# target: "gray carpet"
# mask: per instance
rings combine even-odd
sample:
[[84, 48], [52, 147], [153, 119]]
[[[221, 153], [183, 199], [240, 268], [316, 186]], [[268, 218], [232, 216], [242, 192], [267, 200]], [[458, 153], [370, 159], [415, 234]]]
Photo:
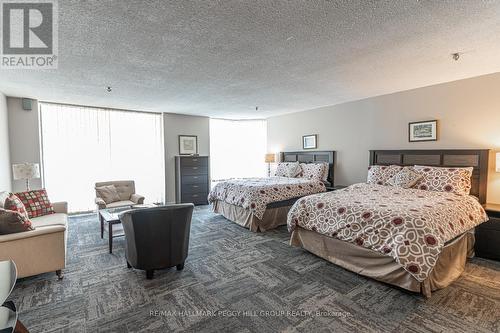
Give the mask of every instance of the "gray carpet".
[[356, 332], [498, 332], [500, 313], [500, 262], [474, 259], [468, 263], [466, 273], [448, 288], [435, 293], [429, 300], [387, 285], [361, 277], [287, 244], [289, 236], [285, 227], [264, 234], [252, 233], [210, 212], [208, 207], [198, 207], [194, 213], [189, 257], [182, 273], [172, 269], [155, 272], [155, 280], [146, 280], [144, 272], [127, 269], [124, 257], [124, 238], [115, 239], [114, 254], [108, 254], [107, 239], [101, 240], [97, 218], [92, 215], [71, 217], [68, 244], [68, 257], [64, 280], [58, 281], [53, 273], [19, 280], [11, 297], [20, 309], [22, 319], [31, 332], [167, 332], [179, 331], [200, 332]]

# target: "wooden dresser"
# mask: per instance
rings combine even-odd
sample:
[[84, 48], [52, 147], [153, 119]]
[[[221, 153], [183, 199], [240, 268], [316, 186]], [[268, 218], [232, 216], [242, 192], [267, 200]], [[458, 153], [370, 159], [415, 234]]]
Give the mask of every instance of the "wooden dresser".
[[175, 172], [176, 176], [175, 180], [176, 190], [176, 203], [193, 203], [196, 205], [203, 205], [208, 204], [207, 199], [210, 187], [209, 184], [209, 156], [175, 156]]

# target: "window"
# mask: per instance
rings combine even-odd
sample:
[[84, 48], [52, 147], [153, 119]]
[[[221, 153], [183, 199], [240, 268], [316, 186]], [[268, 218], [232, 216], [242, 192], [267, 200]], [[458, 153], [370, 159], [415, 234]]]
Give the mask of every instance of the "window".
[[264, 162], [265, 154], [267, 150], [267, 124], [265, 120], [244, 120], [236, 121], [230, 120], [210, 119], [210, 134], [211, 174], [212, 182], [216, 182], [232, 178], [259, 177], [265, 177], [267, 174], [267, 167]]
[[146, 197], [147, 202], [164, 202], [164, 159], [162, 114], [126, 111], [87, 107], [40, 103], [41, 123], [42, 159], [44, 184], [52, 201], [68, 200], [71, 212], [95, 210], [94, 198], [95, 198], [94, 184], [99, 181], [122, 180], [134, 180], [136, 184], [136, 192]]

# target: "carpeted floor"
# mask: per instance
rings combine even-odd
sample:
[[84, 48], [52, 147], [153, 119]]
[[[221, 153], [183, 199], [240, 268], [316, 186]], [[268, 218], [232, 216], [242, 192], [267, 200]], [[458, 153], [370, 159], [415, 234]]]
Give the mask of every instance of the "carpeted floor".
[[21, 312], [20, 317], [31, 332], [169, 332], [178, 331], [201, 332], [360, 332], [498, 332], [500, 328], [500, 262], [474, 259], [468, 263], [466, 273], [448, 288], [435, 293], [429, 300], [384, 284], [361, 277], [318, 258], [301, 249], [289, 247], [286, 227], [266, 233], [252, 233], [210, 212], [208, 207], [197, 207], [193, 219], [189, 257], [182, 273], [172, 269], [156, 271], [154, 280], [146, 280], [144, 271], [127, 269], [124, 257], [124, 238], [115, 239], [114, 253], [109, 255], [107, 239], [101, 239], [97, 218], [93, 215], [70, 217], [67, 264], [64, 280], [58, 281], [54, 273], [19, 280], [12, 296]]

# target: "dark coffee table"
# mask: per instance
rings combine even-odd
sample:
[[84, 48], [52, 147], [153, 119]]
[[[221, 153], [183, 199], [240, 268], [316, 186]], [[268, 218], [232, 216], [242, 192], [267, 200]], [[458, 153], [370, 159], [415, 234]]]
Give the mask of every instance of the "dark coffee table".
[[0, 282], [0, 304], [3, 304], [0, 307], [0, 332], [5, 332], [24, 333], [28, 331], [18, 318], [18, 314], [15, 305], [12, 301], [6, 301], [13, 289], [17, 278], [17, 269], [13, 261], [9, 260], [10, 261], [0, 261]]
[[109, 253], [112, 253], [113, 245], [113, 238], [124, 236], [123, 227], [119, 218], [119, 214], [127, 210], [134, 209], [149, 208], [158, 206], [155, 204], [139, 204], [141, 205], [128, 206], [115, 208], [103, 209], [99, 210], [99, 216], [101, 227], [101, 239], [104, 235], [104, 230], [107, 229], [108, 235]]

